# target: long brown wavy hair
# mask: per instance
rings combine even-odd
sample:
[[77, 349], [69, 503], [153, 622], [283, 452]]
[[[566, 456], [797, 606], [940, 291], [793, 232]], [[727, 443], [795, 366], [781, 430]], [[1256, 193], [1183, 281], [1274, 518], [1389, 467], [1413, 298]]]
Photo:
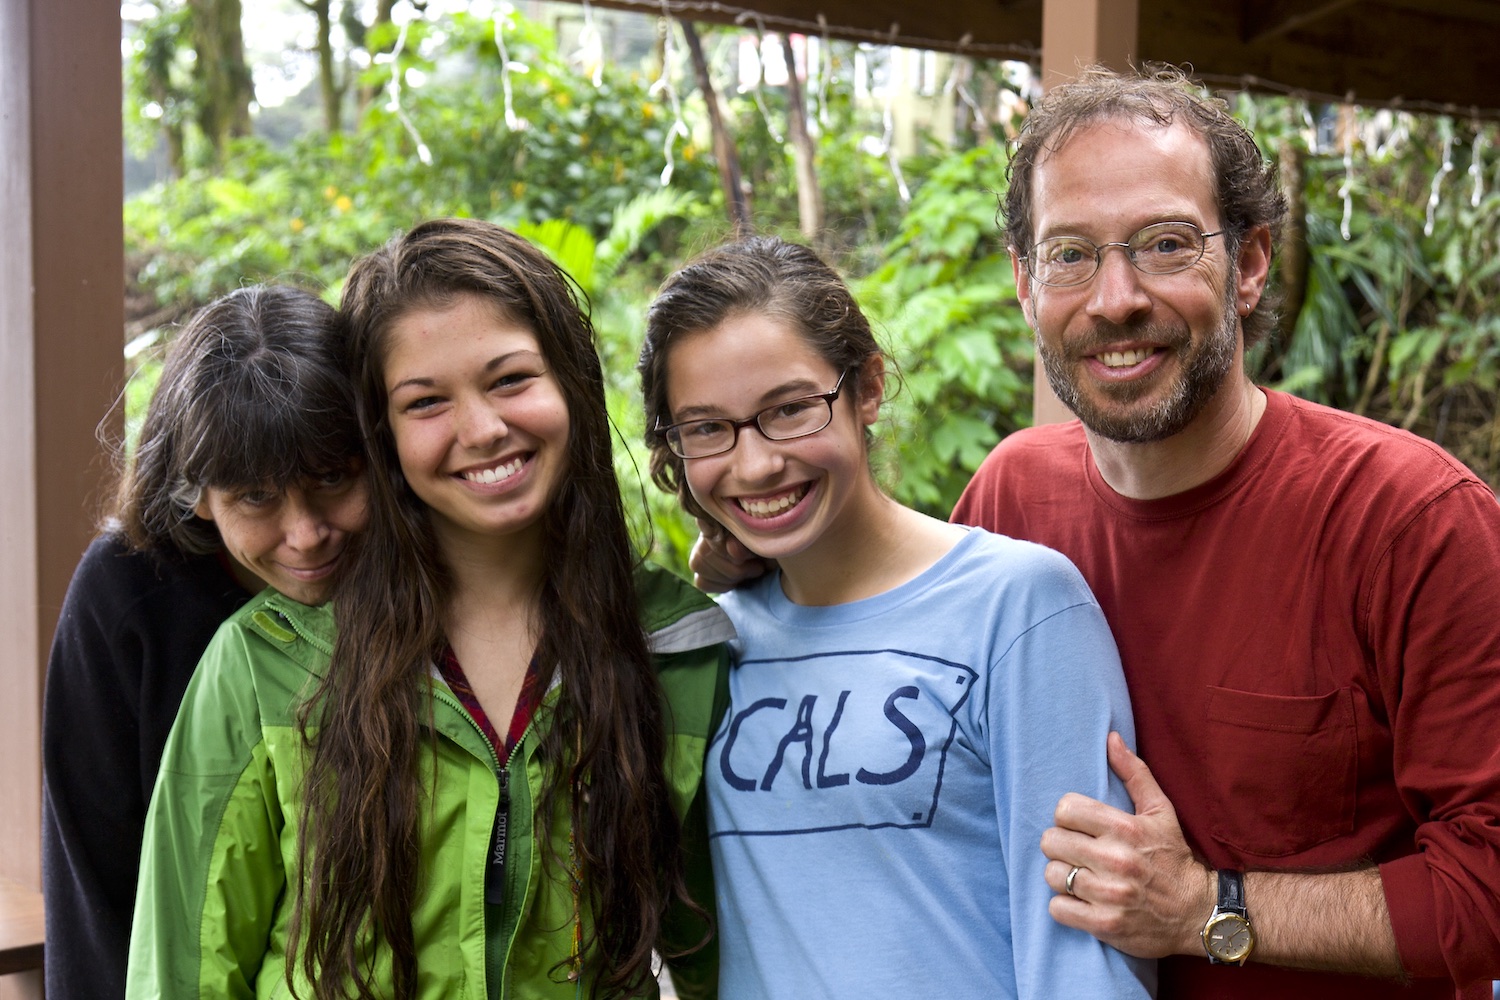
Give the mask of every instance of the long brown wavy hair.
[[[652, 976], [652, 953], [669, 903], [687, 897], [680, 857], [680, 832], [663, 767], [665, 744], [661, 692], [642, 628], [631, 574], [635, 560], [613, 467], [602, 371], [582, 293], [562, 270], [531, 244], [503, 228], [479, 221], [450, 219], [425, 222], [352, 266], [344, 290], [360, 423], [369, 448], [370, 526], [351, 546], [334, 601], [338, 635], [327, 676], [301, 719], [311, 750], [300, 847], [302, 873], [291, 926], [288, 983], [299, 962], [318, 999], [413, 995], [417, 970], [411, 916], [418, 881], [421, 795], [418, 768], [430, 664], [446, 645], [442, 622], [454, 585], [438, 551], [427, 508], [403, 478], [388, 417], [383, 367], [394, 322], [414, 309], [445, 307], [462, 295], [480, 295], [505, 317], [533, 329], [570, 410], [568, 471], [543, 518], [547, 562], [539, 590], [541, 634], [536, 656], [560, 675], [560, 696], [538, 726], [546, 786], [534, 808], [540, 844], [549, 845], [555, 795], [566, 795], [582, 881], [580, 904], [590, 918], [581, 954], [596, 996], [634, 995]], [[389, 947], [393, 958], [393, 983], [372, 982], [368, 945], [376, 938]], [[564, 864], [544, 848], [544, 864]]]

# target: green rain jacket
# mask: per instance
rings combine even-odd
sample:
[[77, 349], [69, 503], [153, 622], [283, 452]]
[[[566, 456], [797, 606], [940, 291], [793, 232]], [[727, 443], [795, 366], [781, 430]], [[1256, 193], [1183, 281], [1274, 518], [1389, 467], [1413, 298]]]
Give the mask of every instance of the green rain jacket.
[[[287, 934], [298, 862], [297, 838], [306, 758], [295, 714], [327, 668], [335, 632], [330, 608], [309, 608], [268, 589], [227, 620], [205, 652], [168, 741], [147, 820], [130, 953], [127, 993], [132, 998], [289, 997], [285, 978]], [[575, 914], [564, 861], [546, 867], [534, 838], [533, 805], [542, 781], [534, 722], [507, 766], [434, 671], [432, 713], [438, 739], [424, 742], [418, 764], [425, 793], [413, 927], [418, 956], [418, 998], [587, 998], [591, 968], [585, 955], [584, 982], [568, 982], [553, 966], [571, 956]], [[727, 700], [725, 646], [734, 629], [718, 606], [673, 575], [649, 566], [636, 574], [643, 615], [667, 704], [667, 775], [684, 831], [694, 897], [712, 913], [705, 816], [699, 788], [707, 742]], [[716, 992], [717, 954], [713, 944], [671, 966], [683, 997], [712, 997]], [[486, 874], [503, 780], [509, 799], [503, 902], [486, 904]], [[568, 858], [567, 796], [558, 796], [560, 821], [552, 823], [554, 857]], [[704, 928], [682, 919], [673, 935], [677, 944], [698, 942]], [[389, 953], [376, 948], [376, 967], [389, 982]], [[298, 972], [298, 996], [312, 995]]]

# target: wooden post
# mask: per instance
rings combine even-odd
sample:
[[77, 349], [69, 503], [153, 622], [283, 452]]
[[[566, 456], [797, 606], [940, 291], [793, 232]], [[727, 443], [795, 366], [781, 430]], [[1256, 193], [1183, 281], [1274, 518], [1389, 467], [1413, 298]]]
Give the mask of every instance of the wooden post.
[[[0, 876], [35, 890], [40, 884], [40, 705], [46, 655], [68, 579], [88, 540], [103, 473], [95, 431], [119, 390], [122, 375], [123, 285], [121, 62], [118, 0], [8, 0], [0, 5], [0, 193], [0, 427], [0, 483], [0, 634], [6, 637], [6, 654], [0, 665]], [[0, 978], [0, 1000], [41, 997], [41, 974], [33, 972]]]
[[[1041, 78], [1044, 89], [1075, 78], [1083, 68], [1092, 65], [1103, 65], [1119, 70], [1128, 70], [1135, 61], [1138, 50], [1139, 0], [1044, 0], [1042, 34], [1042, 57]], [[1034, 424], [1068, 421], [1074, 416], [1051, 391], [1038, 356], [1034, 369]]]

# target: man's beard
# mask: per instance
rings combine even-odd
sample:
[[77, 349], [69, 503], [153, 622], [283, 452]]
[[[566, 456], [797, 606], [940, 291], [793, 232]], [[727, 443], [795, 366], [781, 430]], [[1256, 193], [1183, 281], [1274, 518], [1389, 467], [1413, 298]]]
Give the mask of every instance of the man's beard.
[[1128, 406], [1147, 390], [1148, 386], [1123, 385], [1102, 393], [1108, 406], [1085, 394], [1073, 378], [1066, 357], [1044, 346], [1039, 334], [1035, 341], [1047, 378], [1055, 394], [1081, 421], [1089, 431], [1114, 442], [1147, 443], [1173, 436], [1188, 426], [1220, 389], [1233, 366], [1238, 340], [1238, 332], [1233, 281], [1228, 279], [1220, 325], [1189, 358], [1184, 352], [1191, 344], [1190, 334], [1180, 329], [1148, 326], [1120, 327], [1102, 322], [1095, 325], [1089, 350], [1124, 341], [1145, 340], [1175, 348], [1184, 366], [1164, 399], [1135, 409]]

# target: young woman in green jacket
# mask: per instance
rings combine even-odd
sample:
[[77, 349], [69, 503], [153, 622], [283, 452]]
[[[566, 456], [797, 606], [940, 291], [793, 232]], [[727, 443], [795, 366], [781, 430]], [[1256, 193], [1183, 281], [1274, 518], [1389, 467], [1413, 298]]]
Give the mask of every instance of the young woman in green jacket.
[[670, 957], [681, 994], [712, 996], [715, 957], [706, 940], [700, 778], [705, 745], [723, 701], [725, 616], [679, 580], [636, 565], [613, 472], [601, 368], [576, 287], [545, 255], [512, 233], [484, 222], [446, 219], [423, 224], [353, 266], [344, 290], [360, 418], [369, 449], [370, 521], [352, 546], [331, 610], [268, 595], [240, 611], [211, 644], [171, 737], [151, 809], [132, 947], [131, 995], [359, 997], [613, 997], [655, 995], [653, 949]]

